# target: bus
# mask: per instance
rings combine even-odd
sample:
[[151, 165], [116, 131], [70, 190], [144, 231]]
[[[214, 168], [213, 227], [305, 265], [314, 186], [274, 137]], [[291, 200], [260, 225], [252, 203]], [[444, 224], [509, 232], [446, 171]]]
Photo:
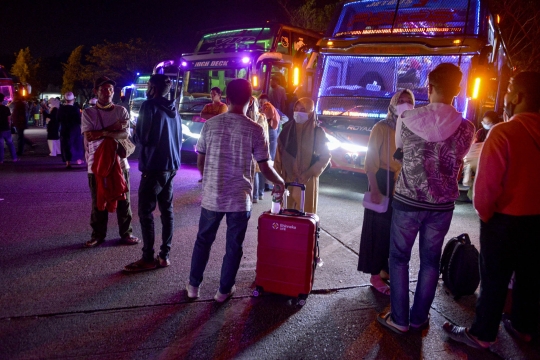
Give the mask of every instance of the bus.
[[322, 38], [322, 34], [284, 24], [267, 22], [261, 25], [249, 26], [238, 28], [226, 28], [210, 31], [201, 38], [193, 53], [183, 54], [179, 62], [180, 74], [183, 80], [178, 93], [178, 108], [182, 123], [184, 137], [183, 150], [195, 151], [196, 143], [205, 120], [199, 116], [204, 106], [210, 102], [210, 88], [219, 87], [223, 92], [223, 99], [226, 95], [226, 86], [232, 79], [241, 78], [251, 81], [256, 96], [269, 91], [271, 77], [277, 78], [287, 93], [287, 103], [282, 111], [288, 115], [295, 98], [313, 93], [314, 79], [316, 67], [316, 44]]
[[511, 74], [511, 64], [498, 28], [499, 18], [489, 13], [486, 2], [482, 0], [357, 0], [343, 4], [320, 45], [320, 58], [317, 73], [318, 83], [316, 111], [321, 125], [325, 130], [332, 155], [331, 167], [336, 169], [364, 173], [364, 163], [370, 131], [375, 124], [386, 117], [390, 99], [398, 90], [409, 89], [414, 93], [417, 107], [428, 104], [428, 73], [440, 63], [449, 62], [459, 66], [463, 73], [460, 92], [453, 104], [464, 116], [478, 126], [483, 113], [490, 109], [502, 113], [504, 90]]
[[7, 103], [13, 101], [13, 97], [15, 92], [20, 92], [24, 99], [31, 94], [31, 88], [30, 84], [24, 84], [15, 82], [7, 70], [4, 66], [0, 65], [0, 93], [4, 94], [4, 102]]

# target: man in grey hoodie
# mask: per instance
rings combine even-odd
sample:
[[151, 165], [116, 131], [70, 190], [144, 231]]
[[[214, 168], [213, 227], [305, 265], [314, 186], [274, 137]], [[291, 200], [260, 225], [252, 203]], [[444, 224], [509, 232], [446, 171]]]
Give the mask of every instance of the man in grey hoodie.
[[[169, 254], [171, 246], [173, 231], [173, 180], [180, 165], [180, 153], [182, 136], [181, 123], [174, 104], [174, 99], [168, 101], [166, 97], [170, 90], [172, 82], [168, 76], [161, 74], [155, 74], [149, 79], [147, 94], [149, 100], [142, 103], [135, 132], [135, 139], [141, 146], [139, 161], [139, 169], [141, 173], [141, 180], [139, 188], [139, 195], [138, 214], [140, 219], [143, 238], [143, 255], [141, 259], [124, 267], [125, 272], [136, 272], [154, 269], [158, 267], [166, 267], [170, 265]], [[162, 243], [159, 254], [154, 260], [154, 246], [155, 238], [153, 212], [158, 204], [161, 213], [162, 229]]]
[[[475, 126], [451, 105], [455, 96], [459, 93], [462, 74], [458, 66], [448, 63], [441, 63], [429, 75], [428, 94], [430, 105], [404, 112], [401, 117], [402, 125], [400, 133], [396, 133], [403, 145], [403, 165], [396, 184], [393, 206], [390, 247], [391, 312], [379, 314], [377, 320], [384, 326], [397, 333], [406, 333], [410, 328], [419, 329], [429, 325], [429, 310], [434, 298], [439, 276], [439, 266], [443, 242], [449, 228], [453, 214], [454, 202], [459, 196], [457, 179], [462, 160], [470, 148], [475, 132]], [[413, 305], [409, 309], [409, 264], [412, 248], [419, 232], [420, 268]]]

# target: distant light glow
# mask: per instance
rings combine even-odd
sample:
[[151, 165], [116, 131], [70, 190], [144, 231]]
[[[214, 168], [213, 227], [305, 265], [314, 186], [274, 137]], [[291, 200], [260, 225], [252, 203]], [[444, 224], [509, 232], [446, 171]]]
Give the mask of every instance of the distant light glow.
[[183, 67], [187, 66], [187, 62], [186, 61], [182, 61], [181, 64]]
[[137, 76], [141, 75], [139, 74], [141, 73], [137, 72]]
[[293, 74], [293, 86], [298, 86], [299, 84], [299, 77], [300, 79], [299, 69], [298, 67], [294, 67]]
[[475, 79], [474, 86], [472, 96], [473, 99], [477, 99], [478, 97], [479, 92], [480, 88], [481, 79], [482, 78], [478, 77], [476, 78]]
[[255, 74], [252, 78], [252, 83], [253, 87], [257, 88], [258, 86], [258, 76], [256, 75]]
[[250, 62], [250, 58], [248, 57], [243, 57], [242, 59], [242, 63], [246, 64]]

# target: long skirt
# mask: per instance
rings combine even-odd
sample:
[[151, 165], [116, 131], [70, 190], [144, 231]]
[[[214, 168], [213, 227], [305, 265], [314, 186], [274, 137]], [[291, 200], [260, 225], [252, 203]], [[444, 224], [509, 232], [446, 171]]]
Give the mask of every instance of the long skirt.
[[[381, 270], [388, 272], [388, 264], [390, 240], [390, 231], [392, 215], [391, 196], [388, 210], [384, 213], [378, 213], [368, 209], [365, 209], [361, 236], [358, 266], [358, 270], [373, 275], [379, 274]], [[376, 174], [377, 183], [382, 194], [386, 196], [386, 183], [387, 179], [386, 170], [380, 169]], [[394, 185], [394, 173], [390, 171], [390, 192], [393, 193]]]

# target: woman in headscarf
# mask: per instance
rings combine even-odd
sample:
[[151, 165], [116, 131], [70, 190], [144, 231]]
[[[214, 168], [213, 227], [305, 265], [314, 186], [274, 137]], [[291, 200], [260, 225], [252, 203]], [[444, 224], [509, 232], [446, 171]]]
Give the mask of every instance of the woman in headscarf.
[[[390, 201], [387, 211], [382, 214], [365, 208], [360, 244], [358, 271], [371, 274], [370, 283], [378, 291], [386, 295], [390, 295], [390, 288], [385, 281], [389, 279], [388, 270], [388, 263], [390, 240], [390, 229], [392, 214], [391, 202], [397, 177], [401, 168], [401, 163], [393, 159], [393, 155], [396, 150], [396, 128], [397, 120], [403, 111], [413, 109], [415, 100], [413, 94], [410, 90], [406, 89], [395, 93], [390, 102], [386, 119], [379, 122], [374, 126], [371, 132], [364, 166], [368, 179], [372, 202], [381, 203], [383, 196], [390, 196]], [[389, 179], [389, 194], [386, 194], [388, 177]], [[389, 177], [387, 173], [389, 169]]]
[[[267, 143], [268, 143], [269, 137], [268, 122], [265, 115], [259, 112], [259, 104], [257, 99], [252, 95], [252, 102], [249, 106], [247, 112], [247, 116], [257, 123], [263, 127], [264, 132]], [[265, 181], [264, 177], [260, 171], [258, 164], [255, 161], [255, 166], [256, 172], [254, 177], [253, 190], [253, 203], [257, 203], [259, 200], [263, 200], [264, 192], [264, 187]]]
[[[329, 163], [331, 155], [326, 143], [326, 137], [324, 132], [316, 123], [314, 108], [314, 102], [309, 98], [303, 97], [296, 102], [294, 108], [294, 120], [285, 124], [278, 138], [278, 145], [275, 160], [274, 167], [286, 182], [298, 182], [306, 185], [305, 202], [305, 212], [313, 213], [317, 212], [319, 177]], [[290, 187], [290, 194], [287, 199], [287, 207], [300, 210], [300, 189], [296, 187]]]
[[57, 113], [60, 106], [60, 102], [57, 98], [53, 98], [49, 100], [49, 105], [50, 111], [46, 113], [43, 113], [45, 119], [47, 130], [47, 138], [48, 144], [50, 151], [50, 156], [56, 156], [61, 153], [59, 129], [60, 124], [57, 118]]

